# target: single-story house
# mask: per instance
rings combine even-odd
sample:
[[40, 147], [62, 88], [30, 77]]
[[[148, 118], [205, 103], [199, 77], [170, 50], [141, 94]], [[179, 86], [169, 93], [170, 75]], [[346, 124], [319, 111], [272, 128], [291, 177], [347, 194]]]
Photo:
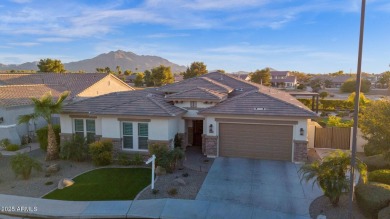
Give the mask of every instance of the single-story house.
[[221, 156], [293, 161], [302, 161], [306, 159], [308, 138], [307, 134], [308, 120], [318, 116], [289, 94], [279, 90], [248, 82], [220, 72], [212, 72], [201, 76], [156, 88], [139, 91], [118, 92], [87, 99], [66, 105], [60, 115], [61, 131], [61, 141], [69, 140], [75, 133], [91, 139], [111, 139], [114, 144], [115, 152], [147, 152], [148, 145], [155, 143], [164, 144], [173, 149], [175, 135], [178, 134], [182, 139], [182, 146], [201, 147], [203, 154], [209, 157], [216, 157]]
[[[33, 137], [36, 130], [46, 125], [45, 121], [41, 119], [33, 121], [29, 124], [18, 124], [17, 119], [20, 115], [24, 115], [33, 113], [33, 104], [30, 98], [39, 98], [46, 93], [50, 91], [55, 99], [64, 91], [70, 91], [70, 95], [67, 99], [65, 103], [78, 101], [78, 100], [118, 91], [128, 91], [134, 89], [111, 74], [94, 73], [86, 74], [65, 74], [43, 73], [41, 74], [0, 74], [0, 140], [7, 138], [13, 143], [17, 144], [21, 144], [23, 136], [28, 136]], [[53, 123], [59, 123], [59, 115], [53, 115]]]

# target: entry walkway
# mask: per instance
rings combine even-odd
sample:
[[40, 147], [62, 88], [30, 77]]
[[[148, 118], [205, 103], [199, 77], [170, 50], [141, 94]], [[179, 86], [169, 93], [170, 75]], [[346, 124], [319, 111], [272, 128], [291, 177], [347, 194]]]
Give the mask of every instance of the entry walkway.
[[164, 199], [126, 201], [63, 201], [7, 195], [0, 195], [0, 219], [4, 215], [8, 215], [21, 217], [54, 218], [175, 218], [179, 219], [196, 218], [251, 218], [262, 218], [266, 219], [271, 218], [280, 218], [309, 219], [309, 217], [286, 214], [249, 206], [209, 201], [193, 200]]

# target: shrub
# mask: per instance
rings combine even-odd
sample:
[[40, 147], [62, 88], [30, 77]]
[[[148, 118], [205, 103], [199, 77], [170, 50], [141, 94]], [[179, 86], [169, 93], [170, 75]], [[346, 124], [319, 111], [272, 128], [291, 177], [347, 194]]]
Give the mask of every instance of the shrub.
[[386, 160], [383, 155], [374, 155], [376, 156], [372, 156], [366, 157], [362, 159], [363, 161], [367, 166], [368, 171], [373, 171], [383, 169], [390, 169], [390, 161]]
[[[37, 139], [40, 145], [40, 148], [45, 151], [47, 151], [48, 142], [47, 137], [48, 139], [48, 127], [46, 126], [41, 128], [36, 131], [37, 137]], [[53, 125], [53, 129], [55, 133], [56, 139], [58, 146], [60, 143], [60, 136], [59, 134], [61, 131], [60, 125]]]
[[164, 167], [164, 165], [166, 162], [166, 157], [168, 153], [168, 148], [166, 145], [160, 144], [150, 144], [148, 148], [150, 156], [154, 154], [156, 157], [156, 166], [160, 166]]
[[320, 98], [323, 99], [327, 97], [329, 95], [328, 92], [324, 91], [325, 92], [321, 92], [319, 95]]
[[[351, 93], [355, 91], [356, 81], [356, 79], [351, 79], [353, 80], [348, 80], [344, 83], [342, 85], [340, 88], [340, 90], [344, 93]], [[367, 80], [363, 79], [361, 82], [361, 86], [360, 91], [364, 93], [366, 93], [370, 91], [371, 82]]]
[[71, 141], [67, 141], [62, 143], [60, 147], [60, 154], [59, 154], [61, 159], [77, 161], [83, 161], [87, 158], [88, 154], [88, 149], [87, 145], [86, 140], [85, 138], [78, 135], [74, 135]]
[[26, 154], [19, 154], [18, 152], [18, 154], [12, 157], [10, 163], [11, 163], [11, 167], [14, 172], [16, 176], [21, 175], [23, 179], [28, 180], [30, 177], [32, 169], [34, 169], [41, 172], [42, 168], [39, 162], [34, 159], [30, 157]]
[[160, 166], [164, 168], [168, 172], [172, 172], [176, 169], [176, 165], [179, 160], [183, 159], [184, 155], [184, 151], [180, 148], [176, 148], [173, 150], [169, 151], [166, 145], [158, 144], [153, 144], [149, 146], [149, 153], [151, 154], [155, 154], [156, 158], [156, 166]]
[[378, 215], [378, 219], [388, 219], [390, 214], [390, 205], [389, 207], [383, 208], [383, 209], [379, 211]]
[[357, 203], [359, 207], [366, 216], [374, 218], [378, 218], [378, 212], [382, 209], [388, 206], [390, 201], [390, 186], [385, 184], [375, 183], [370, 183], [366, 184], [360, 184], [356, 187], [355, 194]]
[[382, 152], [376, 145], [372, 144], [367, 144], [365, 145], [364, 146], [364, 152], [366, 156], [372, 156], [382, 154]]
[[5, 149], [7, 151], [16, 151], [20, 149], [20, 146], [16, 144], [10, 144], [6, 146]]
[[179, 135], [178, 132], [175, 136], [174, 141], [174, 147], [177, 148], [181, 148], [182, 144], [182, 139]]
[[172, 188], [168, 190], [168, 193], [170, 196], [174, 196], [178, 194], [176, 193], [178, 193], [176, 188]]
[[388, 170], [379, 170], [373, 171], [368, 174], [368, 178], [370, 182], [376, 182], [385, 184], [390, 185], [390, 169], [386, 169]]
[[118, 155], [118, 164], [121, 165], [122, 165], [126, 166], [131, 165], [131, 161], [128, 155], [126, 154], [125, 154], [122, 153]]
[[297, 89], [298, 89], [302, 90], [306, 88], [307, 87], [303, 84], [299, 84], [297, 87]]
[[104, 140], [100, 141], [97, 141], [90, 144], [89, 145], [89, 149], [94, 165], [98, 166], [102, 166], [111, 164], [112, 162], [112, 157], [113, 145], [111, 141], [109, 140]]
[[143, 156], [140, 154], [139, 153], [135, 154], [132, 158], [131, 163], [134, 165], [142, 165], [144, 162]]
[[5, 149], [7, 146], [8, 145], [12, 144], [11, 143], [9, 139], [7, 138], [3, 139], [0, 141], [0, 146]]

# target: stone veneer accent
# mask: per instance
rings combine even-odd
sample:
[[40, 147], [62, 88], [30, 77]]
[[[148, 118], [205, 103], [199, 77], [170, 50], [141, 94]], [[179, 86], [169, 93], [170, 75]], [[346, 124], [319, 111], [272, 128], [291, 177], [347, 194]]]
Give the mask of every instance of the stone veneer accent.
[[181, 140], [181, 148], [185, 151], [186, 150], [186, 146], [187, 146], [185, 143], [185, 133], [178, 133], [178, 136]]
[[217, 157], [218, 149], [217, 147], [218, 143], [218, 136], [209, 136], [205, 135], [204, 138], [205, 155], [208, 157]]
[[294, 140], [294, 154], [293, 161], [296, 162], [306, 162], [307, 160], [307, 149], [308, 141], [304, 141]]

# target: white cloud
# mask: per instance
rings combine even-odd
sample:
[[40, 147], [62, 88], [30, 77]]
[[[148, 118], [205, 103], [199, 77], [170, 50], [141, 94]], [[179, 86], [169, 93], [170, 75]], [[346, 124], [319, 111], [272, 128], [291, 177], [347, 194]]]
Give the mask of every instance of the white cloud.
[[69, 42], [73, 40], [71, 38], [59, 37], [46, 37], [44, 38], [38, 38], [37, 41], [42, 42]]
[[16, 46], [29, 47], [36, 46], [40, 44], [36, 42], [17, 42], [15, 43], [8, 43], [8, 45], [12, 46]]

